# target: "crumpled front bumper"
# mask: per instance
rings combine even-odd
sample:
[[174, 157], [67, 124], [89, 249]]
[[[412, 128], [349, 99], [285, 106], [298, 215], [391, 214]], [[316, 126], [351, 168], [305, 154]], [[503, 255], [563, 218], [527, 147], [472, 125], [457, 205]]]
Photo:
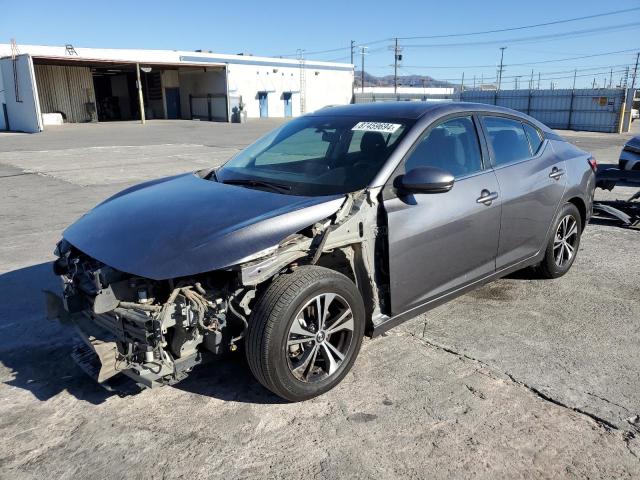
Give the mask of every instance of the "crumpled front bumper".
[[[51, 320], [58, 319], [65, 324], [73, 326], [86, 348], [76, 347], [72, 356], [78, 365], [98, 383], [102, 383], [121, 372], [117, 367], [118, 357], [118, 350], [115, 336], [100, 327], [88, 319], [83, 313], [71, 314], [67, 311], [63, 298], [50, 291], [44, 291], [47, 309], [47, 318]], [[94, 359], [89, 355], [92, 351], [95, 355]]]

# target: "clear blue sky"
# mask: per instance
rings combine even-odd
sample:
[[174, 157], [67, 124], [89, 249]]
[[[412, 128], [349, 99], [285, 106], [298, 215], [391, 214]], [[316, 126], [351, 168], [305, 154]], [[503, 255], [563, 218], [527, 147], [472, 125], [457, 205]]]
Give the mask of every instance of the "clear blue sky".
[[[67, 2], [0, 0], [0, 43], [15, 38], [19, 44], [72, 44], [78, 47], [142, 48], [191, 50], [200, 48], [222, 53], [248, 52], [257, 55], [279, 55], [294, 54], [298, 48], [311, 52], [343, 48], [339, 51], [306, 56], [318, 60], [349, 61], [349, 41], [364, 43], [396, 37], [443, 35], [522, 26], [636, 7], [640, 7], [640, 0], [617, 0], [612, 2], [545, 0], [527, 2], [462, 0], [451, 2], [406, 1], [400, 2], [347, 1], [293, 2], [138, 1]], [[524, 75], [520, 81], [526, 84], [533, 68], [535, 77], [541, 72], [545, 88], [553, 77], [571, 76], [570, 69], [579, 68], [578, 86], [590, 84], [595, 76], [599, 85], [607, 78], [610, 66], [614, 69], [614, 82], [618, 82], [624, 65], [634, 64], [635, 52], [629, 52], [561, 62], [517, 66], [509, 64], [547, 61], [585, 55], [640, 48], [640, 10], [622, 14], [516, 31], [473, 36], [399, 41], [404, 47], [401, 74], [416, 73], [444, 79], [459, 79], [464, 71], [466, 84], [475, 76], [495, 79], [500, 46], [505, 46], [505, 82], [514, 81], [513, 76]], [[393, 53], [389, 50], [390, 40], [370, 45], [364, 68], [375, 75], [392, 74]], [[560, 38], [519, 39], [580, 31]], [[570, 86], [572, 79], [556, 78], [557, 86]], [[621, 25], [627, 26], [604, 30], [594, 30]], [[444, 43], [465, 45], [433, 46]], [[431, 45], [411, 48], [410, 44]], [[359, 69], [360, 58], [358, 54], [356, 64]]]

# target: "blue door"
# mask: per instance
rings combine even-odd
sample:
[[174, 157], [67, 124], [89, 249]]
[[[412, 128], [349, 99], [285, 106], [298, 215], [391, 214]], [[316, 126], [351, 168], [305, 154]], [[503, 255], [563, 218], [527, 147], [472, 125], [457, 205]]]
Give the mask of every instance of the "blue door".
[[268, 117], [268, 109], [267, 92], [258, 92], [260, 115], [261, 118], [265, 118]]
[[167, 113], [167, 119], [176, 119], [180, 118], [180, 97], [179, 88], [165, 88], [165, 94]]
[[290, 92], [285, 92], [283, 93], [284, 105], [284, 116], [287, 117], [292, 117], [292, 93]]

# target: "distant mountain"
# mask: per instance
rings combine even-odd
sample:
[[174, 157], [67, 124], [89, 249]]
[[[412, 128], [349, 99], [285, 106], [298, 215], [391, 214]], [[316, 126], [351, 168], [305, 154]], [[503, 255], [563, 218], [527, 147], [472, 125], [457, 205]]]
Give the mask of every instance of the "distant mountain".
[[[446, 81], [438, 80], [426, 75], [398, 75], [398, 86], [433, 87], [457, 87], [458, 85]], [[387, 75], [380, 77], [370, 74], [365, 71], [364, 80], [366, 86], [394, 86], [394, 79], [393, 75]], [[361, 78], [361, 71], [355, 70], [355, 82], [356, 86], [360, 86]]]

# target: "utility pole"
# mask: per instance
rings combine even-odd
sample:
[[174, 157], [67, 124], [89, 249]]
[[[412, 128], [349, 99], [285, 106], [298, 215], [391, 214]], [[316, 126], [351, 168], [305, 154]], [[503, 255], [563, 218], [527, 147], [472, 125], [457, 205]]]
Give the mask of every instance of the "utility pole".
[[473, 90], [477, 89], [476, 88], [476, 77], [474, 74], [473, 81]]
[[632, 91], [635, 87], [635, 84], [637, 76], [638, 69], [638, 65], [640, 58], [640, 52], [638, 52], [636, 56], [636, 60], [633, 73], [631, 87]]
[[595, 89], [596, 87], [596, 78], [594, 77], [592, 85], [592, 89]]
[[504, 50], [508, 47], [500, 47], [501, 52], [500, 63], [499, 71], [498, 80], [497, 90], [500, 90], [501, 86], [502, 76], [504, 67], [503, 64]]
[[465, 75], [463, 71], [462, 75], [461, 88], [461, 94], [464, 90], [464, 75]]
[[574, 69], [573, 83], [572, 90], [575, 90], [576, 79], [577, 73], [577, 69]]
[[515, 89], [518, 90], [519, 88], [519, 78], [520, 80], [521, 76], [516, 76], [515, 79]]
[[635, 85], [640, 57], [640, 52], [638, 52], [636, 56], [636, 60], [632, 76], [630, 89], [628, 85], [628, 78], [629, 70], [628, 66], [625, 78], [624, 104], [621, 110], [621, 119], [619, 132], [617, 133], [628, 132], [632, 121], [631, 116], [635, 94]]
[[610, 68], [609, 86], [609, 89], [613, 88], [612, 87], [612, 76], [613, 70], [614, 69]]
[[540, 71], [538, 75], [537, 87], [538, 91], [540, 88]]
[[365, 65], [365, 56], [367, 47], [363, 46], [360, 47], [361, 53], [361, 92], [364, 93], [364, 87], [365, 69], [364, 71]]
[[481, 77], [480, 85], [480, 89], [482, 92], [484, 81], [484, 75], [482, 72]]
[[532, 68], [531, 75], [529, 83], [529, 90], [533, 89], [533, 85], [534, 71]]
[[626, 89], [628, 85], [629, 71], [629, 67], [627, 66], [625, 70], [624, 80], [623, 84], [625, 89]]
[[398, 61], [401, 60], [400, 49], [398, 45], [398, 39], [396, 36], [395, 40], [394, 53], [394, 94], [397, 94], [398, 80], [397, 72], [398, 66]]
[[[351, 39], [350, 46], [350, 61], [353, 66], [354, 64], [354, 55], [355, 41]], [[354, 77], [352, 81], [352, 102], [354, 102], [355, 86], [355, 74]]]

